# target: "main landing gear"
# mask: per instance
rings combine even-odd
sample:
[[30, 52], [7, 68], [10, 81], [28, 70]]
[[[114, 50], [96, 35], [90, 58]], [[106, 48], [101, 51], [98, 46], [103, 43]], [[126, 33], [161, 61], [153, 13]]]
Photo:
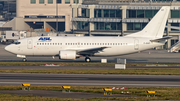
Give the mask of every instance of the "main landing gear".
[[22, 61], [25, 62], [28, 60], [25, 58], [23, 58]]
[[91, 62], [91, 59], [88, 57], [86, 57], [85, 60], [87, 62]]

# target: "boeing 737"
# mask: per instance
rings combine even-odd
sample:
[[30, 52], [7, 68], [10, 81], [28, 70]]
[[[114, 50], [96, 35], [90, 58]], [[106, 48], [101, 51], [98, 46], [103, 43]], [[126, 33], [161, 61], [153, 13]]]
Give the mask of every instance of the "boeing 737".
[[89, 62], [92, 60], [88, 57], [98, 56], [96, 57], [107, 56], [118, 56], [137, 52], [164, 45], [167, 40], [167, 39], [172, 38], [169, 36], [163, 37], [163, 35], [167, 20], [169, 14], [170, 8], [169, 6], [163, 6], [145, 27], [141, 31], [121, 37], [73, 37], [61, 36], [52, 37], [50, 36], [32, 37], [21, 39], [5, 47], [5, 50], [12, 53], [17, 55], [17, 57], [22, 58], [23, 58], [23, 62], [24, 61], [28, 60], [25, 58], [28, 56], [53, 56], [51, 57], [59, 56], [59, 59], [69, 59], [74, 60], [81, 57], [85, 57], [85, 62]]

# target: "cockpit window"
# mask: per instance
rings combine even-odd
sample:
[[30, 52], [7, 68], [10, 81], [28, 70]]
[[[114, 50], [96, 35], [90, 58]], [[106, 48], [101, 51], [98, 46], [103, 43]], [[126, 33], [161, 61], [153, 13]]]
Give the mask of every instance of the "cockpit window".
[[22, 42], [18, 42], [16, 41], [12, 43], [15, 44], [17, 45], [21, 43]]

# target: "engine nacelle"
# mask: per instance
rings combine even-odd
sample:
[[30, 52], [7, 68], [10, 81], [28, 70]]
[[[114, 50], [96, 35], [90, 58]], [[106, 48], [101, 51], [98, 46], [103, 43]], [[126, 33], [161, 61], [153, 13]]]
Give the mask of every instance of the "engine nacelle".
[[59, 59], [66, 59], [75, 60], [76, 58], [76, 51], [59, 51]]

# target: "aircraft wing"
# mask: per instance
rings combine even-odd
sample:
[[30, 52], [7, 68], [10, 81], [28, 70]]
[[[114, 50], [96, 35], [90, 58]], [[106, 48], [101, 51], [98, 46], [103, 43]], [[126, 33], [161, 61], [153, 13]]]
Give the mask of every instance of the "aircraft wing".
[[93, 48], [81, 50], [77, 51], [77, 54], [87, 56], [85, 55], [90, 56], [94, 55], [94, 54], [104, 50], [106, 48], [110, 48], [108, 47], [96, 47], [98, 48]]
[[149, 41], [153, 42], [156, 42], [168, 39], [172, 38], [172, 36], [165, 36], [165, 37], [157, 39], [151, 40]]

